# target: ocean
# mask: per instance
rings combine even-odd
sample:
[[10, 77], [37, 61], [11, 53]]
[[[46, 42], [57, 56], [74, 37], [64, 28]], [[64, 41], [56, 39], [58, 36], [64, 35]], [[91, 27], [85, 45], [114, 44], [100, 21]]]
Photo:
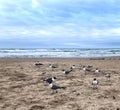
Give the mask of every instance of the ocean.
[[103, 49], [104, 48], [100, 49], [93, 49], [85, 48], [87, 49], [73, 48], [43, 48], [45, 49], [41, 48], [40, 49], [38, 48], [33, 48], [35, 49], [31, 48], [27, 49], [26, 48], [18, 49], [13, 48], [11, 49], [12, 48], [2, 49], [4, 48], [0, 49], [0, 58], [87, 58], [102, 57], [116, 56], [120, 56], [120, 48], [113, 48], [115, 49], [111, 48]]

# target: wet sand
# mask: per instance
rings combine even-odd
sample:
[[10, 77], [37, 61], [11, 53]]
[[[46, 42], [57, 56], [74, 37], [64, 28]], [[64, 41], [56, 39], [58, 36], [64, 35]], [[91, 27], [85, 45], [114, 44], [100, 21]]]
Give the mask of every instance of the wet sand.
[[[83, 59], [77, 58], [44, 58], [38, 59], [22, 58], [24, 59], [16, 58], [12, 59], [8, 58], [0, 59], [0, 110], [120, 110], [120, 58], [118, 57], [111, 57], [107, 58], [87, 58]], [[62, 89], [58, 90], [58, 93], [53, 93], [53, 92], [49, 87], [47, 83], [43, 81], [45, 79], [52, 76], [58, 77], [57, 78], [57, 79], [54, 83], [57, 85], [66, 87], [66, 89]], [[99, 84], [98, 89], [93, 89], [91, 83], [94, 77], [95, 77], [99, 80]], [[66, 75], [63, 74], [61, 70], [64, 69], [69, 70], [72, 65], [75, 65], [76, 67], [70, 74]], [[82, 68], [82, 66], [86, 66], [88, 65], [92, 66], [91, 70], [89, 73], [85, 74]], [[98, 75], [94, 73], [94, 72], [96, 68], [98, 68], [103, 72]], [[106, 79], [105, 74], [109, 72], [110, 74], [111, 72], [111, 79], [109, 80]], [[53, 64], [57, 67], [52, 71], [50, 67], [49, 69], [49, 64]], [[39, 66], [35, 66], [35, 61], [40, 61], [43, 65]]]

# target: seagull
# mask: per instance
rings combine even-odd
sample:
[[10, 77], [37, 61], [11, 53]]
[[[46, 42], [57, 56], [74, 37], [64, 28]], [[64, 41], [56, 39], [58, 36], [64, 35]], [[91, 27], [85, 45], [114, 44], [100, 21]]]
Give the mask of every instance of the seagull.
[[63, 70], [65, 69], [62, 70], [65, 75], [69, 74], [72, 70], [73, 69], [67, 70]]
[[50, 85], [49, 83], [49, 87], [53, 90], [53, 94], [55, 91], [57, 94], [57, 89], [65, 89], [66, 87], [59, 86], [51, 83]]
[[87, 66], [88, 68], [92, 68], [94, 66], [88, 65]]
[[56, 68], [57, 68], [57, 67], [51, 64], [49, 66], [50, 69], [51, 67], [52, 71]]
[[97, 89], [98, 87], [99, 82], [95, 77], [92, 82], [93, 88], [94, 90], [94, 88]]
[[35, 66], [39, 66], [44, 65], [38, 61], [35, 63]]
[[91, 70], [87, 67], [85, 65], [84, 67], [83, 65], [83, 70], [85, 73], [85, 74]]
[[73, 66], [72, 64], [71, 69], [75, 69], [76, 68], [74, 64]]
[[109, 80], [110, 80], [111, 75], [112, 74], [108, 73], [104, 76]]
[[50, 77], [52, 78], [48, 78], [42, 81], [45, 81], [50, 84], [56, 80], [58, 78], [54, 77]]
[[97, 68], [96, 67], [95, 73], [99, 74], [100, 73], [102, 72]]

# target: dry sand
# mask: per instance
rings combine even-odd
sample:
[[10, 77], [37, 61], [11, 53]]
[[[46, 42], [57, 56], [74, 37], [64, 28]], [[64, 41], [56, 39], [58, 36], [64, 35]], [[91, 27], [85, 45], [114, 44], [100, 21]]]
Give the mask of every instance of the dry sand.
[[[114, 57], [112, 58], [95, 58], [87, 59], [67, 58], [69, 59], [62, 58], [58, 59], [56, 58], [48, 59], [50, 58], [44, 59], [46, 58], [40, 59], [21, 59], [17, 58], [13, 59], [0, 59], [0, 110], [120, 110], [120, 58]], [[53, 94], [51, 89], [49, 88], [47, 83], [46, 83], [42, 81], [46, 78], [51, 77], [51, 76], [55, 76], [58, 78], [55, 82], [55, 84], [66, 87], [66, 89], [61, 89], [57, 91], [59, 92]], [[86, 75], [85, 76], [84, 72], [80, 66], [80, 64], [83, 65], [89, 65], [93, 66], [92, 68], [92, 72], [91, 72]], [[91, 80], [95, 77], [99, 80], [99, 84], [98, 89], [93, 89], [91, 84]], [[63, 74], [61, 70], [64, 69], [70, 70], [69, 69], [72, 65], [76, 65], [76, 67], [70, 74], [66, 75]], [[102, 73], [103, 74], [99, 75], [94, 74], [94, 70], [98, 67], [101, 71], [102, 69]], [[105, 73], [108, 73], [106, 72], [111, 72], [111, 78], [109, 82], [105, 77]], [[53, 71], [49, 68], [49, 64], [53, 64], [58, 67]], [[38, 67], [34, 65], [36, 61], [41, 61], [39, 62], [44, 64], [43, 65]]]

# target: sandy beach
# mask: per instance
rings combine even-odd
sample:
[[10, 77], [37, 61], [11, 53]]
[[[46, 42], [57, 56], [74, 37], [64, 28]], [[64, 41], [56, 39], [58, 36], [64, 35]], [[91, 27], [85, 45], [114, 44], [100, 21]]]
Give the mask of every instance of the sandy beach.
[[[23, 59], [17, 58], [6, 58], [0, 59], [0, 110], [120, 110], [120, 57], [111, 57], [107, 58], [43, 58], [39, 59], [31, 58], [21, 58]], [[57, 77], [56, 81], [53, 83], [57, 85], [67, 87], [64, 89], [59, 89], [57, 93], [53, 93], [53, 91], [49, 88], [48, 84], [44, 81], [42, 80], [53, 76]], [[93, 89], [92, 82], [93, 78], [97, 78], [99, 81], [98, 89]], [[72, 65], [75, 65], [75, 67], [71, 72], [71, 73], [66, 75], [62, 73], [62, 69], [69, 70]], [[84, 72], [82, 68], [83, 66], [87, 66], [88, 65], [92, 66], [91, 67], [91, 71], [86, 74]], [[111, 74], [111, 76], [110, 80], [107, 80], [105, 76], [106, 72]], [[101, 70], [101, 74], [95, 74], [94, 72], [97, 67]], [[56, 67], [53, 71], [50, 67], [49, 69], [49, 64], [55, 65]], [[35, 65], [36, 60], [43, 64], [44, 65], [36, 66]]]

